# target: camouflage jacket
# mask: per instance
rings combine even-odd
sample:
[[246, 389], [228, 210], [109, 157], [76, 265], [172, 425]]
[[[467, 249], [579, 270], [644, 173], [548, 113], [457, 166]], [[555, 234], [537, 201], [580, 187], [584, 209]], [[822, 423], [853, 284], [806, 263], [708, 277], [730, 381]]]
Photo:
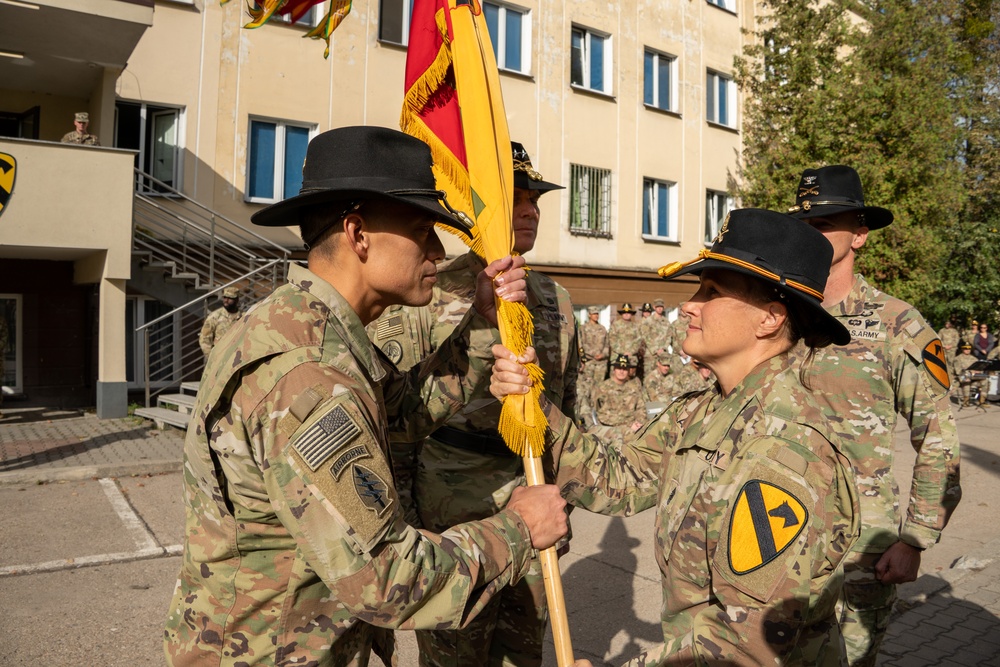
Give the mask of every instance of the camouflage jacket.
[[68, 143], [97, 146], [101, 146], [97, 136], [89, 133], [81, 133], [75, 130], [67, 133], [60, 140], [61, 143]]
[[591, 397], [591, 404], [594, 408], [599, 422], [607, 426], [616, 426], [629, 425], [636, 421], [643, 424], [646, 420], [646, 413], [642, 384], [636, 379], [629, 380], [623, 385], [618, 384], [614, 378], [608, 378], [600, 383], [593, 389]]
[[711, 383], [707, 382], [700, 374], [698, 370], [690, 360], [685, 365], [678, 356], [676, 362], [672, 366], [672, 373], [675, 377], [675, 381], [679, 394], [695, 391], [700, 391], [706, 389]]
[[668, 351], [671, 343], [673, 330], [669, 321], [664, 317], [654, 313], [649, 317], [643, 319], [640, 325], [640, 332], [643, 340], [644, 348], [647, 352], [647, 356], [654, 356], [660, 350]]
[[938, 331], [938, 335], [945, 349], [946, 356], [950, 358], [958, 353], [958, 346], [960, 338], [960, 333], [957, 329], [945, 327]]
[[671, 338], [671, 350], [674, 355], [680, 355], [682, 345], [687, 335], [687, 328], [690, 322], [689, 318], [678, 316], [671, 324], [672, 335]]
[[[828, 310], [845, 324], [853, 338], [848, 345], [817, 349], [811, 364], [806, 368], [806, 383], [813, 388], [815, 398], [825, 407], [831, 424], [846, 442], [846, 452], [855, 469], [864, 519], [864, 532], [857, 546], [858, 552], [879, 553], [898, 540], [922, 549], [935, 544], [962, 495], [959, 480], [959, 442], [949, 400], [950, 381], [942, 347], [936, 334], [913, 307], [870, 286], [862, 276], [856, 275], [854, 286], [845, 300]], [[912, 444], [917, 454], [905, 521], [901, 521], [899, 490], [892, 472], [893, 436], [898, 412], [907, 420]], [[800, 345], [796, 352], [802, 357], [807, 349]]]
[[242, 312], [230, 313], [224, 308], [220, 308], [213, 311], [206, 317], [199, 335], [199, 344], [204, 354], [207, 356], [215, 345], [235, 323], [239, 321], [243, 314]]
[[569, 502], [603, 514], [627, 515], [657, 506], [655, 556], [663, 576], [662, 626], [665, 642], [628, 663], [635, 666], [701, 664], [845, 665], [834, 607], [844, 579], [841, 563], [860, 533], [859, 505], [851, 468], [840, 441], [786, 359], [781, 355], [757, 367], [726, 398], [711, 390], [674, 403], [636, 435], [614, 443], [579, 433], [570, 421], [548, 406], [553, 452], [559, 462], [557, 482]]
[[973, 364], [981, 360], [971, 354], [959, 354], [953, 359], [954, 380], [960, 380], [963, 373]]
[[655, 402], [670, 402], [676, 397], [683, 393], [677, 384], [677, 375], [672, 371], [664, 376], [658, 369], [655, 368], [646, 372], [646, 376], [643, 382], [644, 400]]
[[[461, 524], [439, 535], [419, 531], [403, 523], [387, 456], [388, 432], [402, 429], [413, 440], [436, 426], [467, 401], [472, 387], [488, 380], [486, 359], [468, 362], [475, 349], [488, 349], [494, 334], [482, 318], [470, 316], [441, 350], [403, 377], [373, 348], [357, 315], [333, 287], [308, 270], [292, 265], [287, 283], [254, 308], [221, 342], [209, 359], [185, 442], [184, 468], [186, 531], [182, 568], [165, 630], [165, 652], [171, 665], [307, 664], [321, 666], [366, 664], [373, 644], [389, 665], [392, 635], [382, 627], [455, 629], [464, 626], [504, 585], [518, 581], [527, 570], [532, 549], [526, 526], [516, 514], [506, 510], [486, 520]], [[471, 366], [464, 380], [455, 374]]]
[[588, 319], [580, 328], [580, 347], [583, 353], [583, 360], [585, 363], [596, 360], [599, 355], [603, 358], [599, 360], [607, 365], [610, 353], [608, 331], [603, 325], [598, 322], [593, 322]]
[[637, 356], [642, 348], [642, 338], [640, 325], [633, 321], [628, 322], [621, 318], [617, 318], [611, 325], [609, 332], [610, 358], [614, 359], [616, 355], [623, 354], [632, 357]]

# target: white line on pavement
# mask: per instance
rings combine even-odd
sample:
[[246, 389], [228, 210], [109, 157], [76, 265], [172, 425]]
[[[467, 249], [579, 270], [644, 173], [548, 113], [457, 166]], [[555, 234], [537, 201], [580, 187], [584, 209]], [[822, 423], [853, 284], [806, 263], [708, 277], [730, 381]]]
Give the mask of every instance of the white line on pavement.
[[101, 485], [113, 508], [120, 518], [128, 531], [132, 536], [135, 543], [141, 553], [151, 549], [160, 549], [156, 541], [144, 523], [135, 512], [112, 478], [102, 478], [98, 480]]
[[182, 545], [174, 545], [166, 547], [155, 547], [134, 552], [104, 554], [32, 564], [0, 567], [0, 577], [4, 577], [16, 575], [25, 575], [81, 568], [123, 562], [129, 562], [167, 556], [174, 556], [181, 555], [183, 551]]

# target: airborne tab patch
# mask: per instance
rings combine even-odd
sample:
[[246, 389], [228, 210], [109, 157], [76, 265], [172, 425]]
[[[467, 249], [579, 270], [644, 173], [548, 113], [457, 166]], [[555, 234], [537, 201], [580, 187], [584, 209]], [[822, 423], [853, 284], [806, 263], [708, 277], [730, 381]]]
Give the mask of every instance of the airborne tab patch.
[[310, 427], [298, 438], [293, 442], [293, 447], [310, 469], [314, 471], [340, 448], [349, 443], [361, 433], [361, 429], [342, 406], [338, 405]]
[[774, 559], [795, 540], [807, 522], [808, 512], [799, 500], [784, 489], [760, 480], [750, 480], [742, 488], [734, 506], [729, 533], [729, 556], [730, 566], [735, 574], [742, 575], [756, 570]]
[[932, 377], [946, 389], [950, 389], [950, 378], [943, 346], [939, 339], [936, 338], [926, 345], [922, 352], [922, 357], [924, 366]]

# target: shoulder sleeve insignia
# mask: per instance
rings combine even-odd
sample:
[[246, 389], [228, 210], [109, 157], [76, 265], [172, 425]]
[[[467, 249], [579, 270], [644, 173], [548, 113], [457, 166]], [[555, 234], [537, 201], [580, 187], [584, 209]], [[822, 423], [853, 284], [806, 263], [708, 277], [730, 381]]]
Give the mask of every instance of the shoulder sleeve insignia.
[[738, 575], [748, 574], [772, 561], [795, 540], [807, 522], [808, 512], [798, 498], [778, 486], [759, 480], [749, 480], [742, 488], [734, 506], [729, 533], [729, 563], [733, 572]]
[[342, 447], [348, 444], [361, 434], [361, 429], [348, 413], [342, 405], [337, 405], [294, 440], [293, 447], [310, 470], [314, 471]]
[[379, 340], [389, 338], [400, 335], [404, 333], [403, 322], [403, 317], [400, 315], [395, 315], [383, 320], [378, 321], [376, 328], [376, 334]]
[[374, 512], [377, 517], [381, 517], [392, 503], [388, 487], [386, 483], [377, 473], [365, 466], [355, 463], [352, 467], [352, 472], [354, 487], [360, 501], [368, 510]]
[[401, 344], [396, 340], [390, 340], [380, 347], [382, 351], [391, 362], [395, 365], [399, 363], [403, 356], [403, 350]]
[[923, 348], [922, 353], [923, 364], [928, 373], [932, 377], [942, 386], [946, 389], [950, 389], [950, 379], [944, 349], [940, 340], [936, 338]]

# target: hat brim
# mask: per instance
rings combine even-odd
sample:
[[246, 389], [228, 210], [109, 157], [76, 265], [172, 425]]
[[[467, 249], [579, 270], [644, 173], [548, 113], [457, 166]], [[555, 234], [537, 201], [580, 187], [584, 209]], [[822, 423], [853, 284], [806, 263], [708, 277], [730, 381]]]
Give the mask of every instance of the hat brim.
[[300, 225], [300, 213], [306, 208], [329, 202], [369, 199], [381, 199], [405, 204], [432, 215], [438, 223], [453, 229], [471, 239], [471, 231], [469, 225], [454, 215], [436, 198], [430, 195], [416, 194], [391, 194], [380, 190], [360, 189], [329, 189], [303, 193], [268, 206], [251, 215], [251, 220], [255, 225], [272, 227]]
[[789, 213], [792, 217], [803, 220], [819, 217], [827, 217], [846, 212], [853, 212], [864, 216], [864, 226], [871, 230], [877, 230], [888, 226], [893, 222], [894, 216], [891, 211], [880, 207], [871, 206], [861, 207], [849, 205], [820, 204], [811, 206], [808, 210], [802, 209]]
[[739, 273], [765, 281], [803, 306], [813, 315], [823, 328], [823, 332], [828, 333], [836, 345], [847, 345], [851, 340], [851, 336], [848, 330], [839, 320], [824, 309], [821, 303], [815, 299], [793, 288], [781, 284], [753, 271], [731, 263], [716, 259], [706, 258], [694, 262], [667, 276], [664, 280], [672, 280], [682, 275], [690, 274], [697, 275], [706, 270], [717, 269]]
[[545, 192], [560, 189], [565, 189], [565, 187], [560, 185], [542, 180], [533, 180], [524, 172], [515, 171], [514, 176], [514, 187], [527, 190]]

